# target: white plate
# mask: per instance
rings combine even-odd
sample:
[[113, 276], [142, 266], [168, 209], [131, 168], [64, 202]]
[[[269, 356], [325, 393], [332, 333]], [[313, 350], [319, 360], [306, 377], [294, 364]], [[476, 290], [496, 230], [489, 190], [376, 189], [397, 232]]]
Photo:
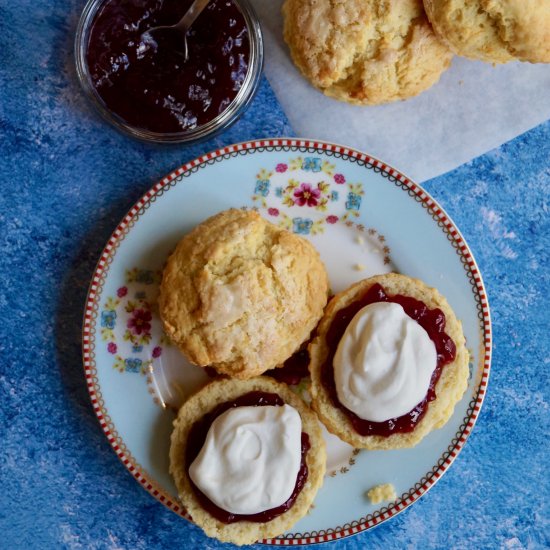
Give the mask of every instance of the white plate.
[[[472, 255], [453, 222], [426, 192], [395, 170], [362, 153], [332, 144], [299, 140], [275, 139], [238, 144], [210, 153], [183, 166], [158, 183], [136, 203], [114, 231], [99, 260], [88, 294], [83, 331], [83, 350], [86, 379], [96, 414], [116, 453], [143, 487], [176, 513], [188, 517], [176, 500], [176, 490], [168, 471], [169, 436], [176, 406], [208, 379], [202, 369], [190, 365], [163, 337], [156, 308], [159, 277], [167, 255], [183, 234], [208, 217], [230, 207], [255, 208], [269, 220], [311, 239], [325, 261], [335, 293], [357, 280], [375, 274], [394, 270], [423, 280], [446, 296], [462, 323], [471, 355], [469, 388], [448, 423], [412, 449], [393, 451], [357, 451], [330, 436], [328, 473], [309, 514], [282, 537], [263, 541], [272, 544], [311, 544], [345, 537], [372, 527], [399, 513], [432, 487], [454, 460], [472, 429], [487, 389], [491, 352], [491, 327], [488, 303], [481, 276]], [[373, 506], [365, 495], [369, 488], [391, 482], [399, 496], [395, 501]], [[311, 196], [309, 203], [299, 200]]]

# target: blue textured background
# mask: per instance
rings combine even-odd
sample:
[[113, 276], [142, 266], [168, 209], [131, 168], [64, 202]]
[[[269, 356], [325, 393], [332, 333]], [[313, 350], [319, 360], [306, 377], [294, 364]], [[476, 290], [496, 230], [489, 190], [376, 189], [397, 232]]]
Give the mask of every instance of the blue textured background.
[[[73, 68], [72, 41], [82, 0], [0, 1], [0, 529], [0, 548], [91, 548], [130, 549], [192, 547], [215, 548], [228, 547], [208, 539], [196, 527], [177, 517], [144, 492], [120, 463], [102, 433], [89, 403], [81, 365], [80, 342], [81, 317], [87, 285], [103, 244], [126, 210], [161, 176], [188, 160], [218, 146], [252, 138], [293, 133], [265, 80], [250, 110], [234, 127], [220, 137], [194, 147], [159, 147], [138, 143], [117, 133], [97, 118], [80, 93]], [[494, 360], [488, 396], [475, 429], [460, 457], [435, 488], [407, 511], [374, 530], [330, 545], [339, 549], [420, 547], [487, 548], [530, 548], [549, 547], [549, 362], [549, 271], [550, 123], [546, 123], [509, 143], [425, 185], [461, 228], [479, 263], [487, 285], [494, 323]]]

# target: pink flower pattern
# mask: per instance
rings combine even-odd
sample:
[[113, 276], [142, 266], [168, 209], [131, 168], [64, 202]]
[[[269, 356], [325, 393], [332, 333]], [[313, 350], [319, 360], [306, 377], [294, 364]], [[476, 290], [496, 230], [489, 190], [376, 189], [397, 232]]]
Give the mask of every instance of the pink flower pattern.
[[319, 200], [321, 196], [321, 193], [319, 189], [312, 188], [311, 184], [306, 183], [302, 183], [299, 188], [294, 191], [294, 203], [299, 206], [307, 205], [309, 207], [317, 206]]
[[161, 356], [162, 352], [162, 348], [160, 346], [156, 346], [152, 351], [152, 356], [153, 358], [157, 358]]
[[279, 210], [276, 208], [268, 208], [268, 214], [275, 217], [279, 215]]
[[116, 343], [112, 342], [109, 342], [107, 348], [108, 352], [112, 354], [115, 354], [117, 351], [117, 347]]
[[338, 184], [344, 184], [346, 180], [344, 176], [341, 174], [335, 174], [334, 179], [334, 181]]
[[335, 224], [338, 220], [339, 219], [338, 216], [332, 215], [328, 215], [326, 219], [327, 223], [331, 224]]
[[151, 312], [143, 309], [136, 309], [128, 321], [127, 326], [133, 334], [138, 335], [145, 334], [149, 334], [151, 329], [151, 323], [152, 317]]
[[127, 287], [123, 286], [125, 287], [120, 287], [117, 291], [117, 295], [120, 299], [121, 298], [127, 295], [128, 290]]
[[277, 173], [284, 173], [288, 168], [287, 164], [281, 163], [279, 165], [278, 163], [275, 169]]

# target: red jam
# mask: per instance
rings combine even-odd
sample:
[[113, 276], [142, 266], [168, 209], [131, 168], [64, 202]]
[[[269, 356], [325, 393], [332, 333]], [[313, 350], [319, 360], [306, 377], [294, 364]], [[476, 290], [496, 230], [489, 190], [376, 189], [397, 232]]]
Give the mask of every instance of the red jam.
[[293, 354], [290, 358], [286, 360], [282, 367], [280, 367], [266, 371], [264, 374], [272, 377], [280, 382], [290, 385], [295, 385], [299, 384], [301, 380], [309, 375], [309, 354], [306, 347]]
[[[454, 342], [444, 331], [446, 322], [444, 313], [439, 309], [430, 310], [423, 302], [403, 295], [388, 296], [381, 285], [375, 284], [360, 298], [347, 307], [338, 311], [326, 335], [326, 342], [329, 348], [329, 354], [321, 369], [321, 377], [322, 383], [328, 392], [334, 406], [342, 410], [350, 420], [357, 433], [362, 436], [371, 435], [388, 436], [394, 433], [405, 433], [413, 431], [419, 421], [423, 418], [431, 401], [435, 400], [436, 396], [435, 387], [440, 377], [443, 367], [455, 360], [456, 350]], [[368, 305], [377, 302], [393, 302], [401, 305], [407, 315], [418, 322], [426, 331], [434, 343], [437, 354], [437, 363], [431, 379], [427, 394], [423, 400], [407, 414], [382, 422], [372, 422], [361, 418], [341, 404], [337, 395], [334, 378], [333, 361], [338, 345], [348, 325], [359, 310]]]
[[[272, 509], [256, 514], [247, 515], [233, 514], [217, 506], [191, 482], [196, 496], [202, 507], [218, 520], [226, 524], [242, 521], [249, 521], [259, 523], [268, 522], [289, 510], [292, 506], [306, 483], [308, 475], [308, 468], [306, 462], [306, 456], [310, 447], [308, 434], [302, 431], [301, 446], [301, 462], [294, 489], [289, 499], [281, 505]], [[188, 469], [200, 451], [204, 444], [209, 429], [213, 421], [219, 416], [231, 408], [246, 406], [283, 406], [284, 402], [281, 397], [276, 394], [257, 391], [252, 391], [232, 401], [226, 402], [219, 405], [211, 412], [207, 414], [193, 425], [188, 436], [186, 455], [186, 468]]]
[[95, 17], [92, 24], [86, 56], [93, 85], [106, 107], [132, 126], [158, 133], [176, 133], [196, 128], [214, 119], [226, 109], [237, 95], [247, 74], [250, 49], [248, 31], [244, 17], [232, 0], [212, 0], [193, 24], [187, 35], [189, 58], [185, 61], [176, 42], [180, 38], [170, 31], [151, 35], [143, 34], [151, 27], [176, 24], [191, 5], [192, 0], [108, 0]]

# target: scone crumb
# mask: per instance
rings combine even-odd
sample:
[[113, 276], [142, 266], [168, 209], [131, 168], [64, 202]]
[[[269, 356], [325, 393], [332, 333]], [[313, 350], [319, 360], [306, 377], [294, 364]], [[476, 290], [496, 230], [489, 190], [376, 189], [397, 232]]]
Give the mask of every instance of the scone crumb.
[[378, 485], [372, 488], [367, 492], [367, 496], [372, 504], [376, 504], [380, 503], [384, 501], [392, 501], [396, 500], [397, 496], [394, 486], [390, 483]]
[[366, 268], [364, 264], [357, 263], [354, 265], [354, 269], [357, 271], [364, 271]]
[[364, 238], [362, 236], [358, 235], [357, 235], [355, 239], [356, 242], [360, 245], [364, 244], [365, 242]]

